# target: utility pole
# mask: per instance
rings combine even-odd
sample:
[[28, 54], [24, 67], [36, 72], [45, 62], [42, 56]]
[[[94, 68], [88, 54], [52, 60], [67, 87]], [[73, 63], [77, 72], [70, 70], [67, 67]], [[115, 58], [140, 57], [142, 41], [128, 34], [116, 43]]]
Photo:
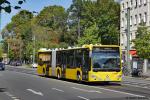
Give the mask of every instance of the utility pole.
[[130, 8], [128, 6], [127, 11], [127, 62], [128, 70], [129, 74], [128, 72], [129, 76], [131, 73], [131, 69], [130, 56], [129, 52], [130, 50]]
[[33, 60], [32, 62], [34, 65], [35, 61], [35, 35], [33, 35], [33, 46], [34, 44], [33, 49]]
[[80, 16], [78, 16], [78, 40], [80, 37]]

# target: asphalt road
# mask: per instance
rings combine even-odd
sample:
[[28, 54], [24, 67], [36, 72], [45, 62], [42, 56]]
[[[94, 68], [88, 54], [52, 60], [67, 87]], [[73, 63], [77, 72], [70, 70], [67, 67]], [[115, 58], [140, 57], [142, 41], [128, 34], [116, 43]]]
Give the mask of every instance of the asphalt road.
[[[80, 84], [72, 81], [71, 82], [67, 80], [59, 80], [52, 78], [47, 78], [38, 76], [34, 73], [35, 74], [30, 74], [36, 70], [31, 70], [29, 71], [25, 69], [13, 69], [12, 71], [11, 67], [9, 70], [4, 71], [0, 71], [0, 100], [149, 100], [148, 97], [150, 97], [150, 88], [147, 88], [149, 85], [150, 84], [146, 82], [134, 85], [130, 84], [130, 82], [133, 83], [132, 81], [128, 82], [129, 81], [125, 81], [119, 84], [117, 83], [112, 83], [108, 85], [107, 85], [100, 83], [94, 83], [90, 84], [88, 83], [84, 83]], [[145, 88], [144, 89], [144, 85], [142, 88], [141, 84], [145, 84]], [[133, 81], [136, 83], [138, 82]]]

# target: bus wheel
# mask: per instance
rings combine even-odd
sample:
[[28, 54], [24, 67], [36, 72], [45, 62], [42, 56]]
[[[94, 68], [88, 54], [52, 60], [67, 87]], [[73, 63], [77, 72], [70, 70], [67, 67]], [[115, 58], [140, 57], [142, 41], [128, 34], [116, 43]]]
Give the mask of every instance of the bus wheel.
[[80, 82], [81, 80], [81, 76], [79, 72], [77, 72], [77, 81]]
[[60, 71], [58, 69], [57, 74], [57, 78], [60, 79]]

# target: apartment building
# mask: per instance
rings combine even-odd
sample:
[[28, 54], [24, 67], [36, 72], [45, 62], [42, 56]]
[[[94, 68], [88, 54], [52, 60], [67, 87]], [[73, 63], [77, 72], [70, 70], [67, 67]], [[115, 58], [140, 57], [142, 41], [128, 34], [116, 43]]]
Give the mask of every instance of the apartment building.
[[[120, 45], [121, 45], [123, 50], [126, 50], [127, 44], [127, 18], [126, 19], [127, 8], [130, 7], [130, 40], [132, 40], [136, 38], [136, 33], [138, 25], [140, 24], [142, 20], [146, 23], [147, 26], [150, 26], [150, 0], [122, 0], [120, 6], [121, 4], [120, 21]], [[132, 46], [133, 48], [133, 43], [130, 48], [133, 49]]]
[[[146, 26], [150, 26], [150, 0], [122, 0], [120, 3], [121, 8], [120, 15], [120, 44], [122, 48], [123, 52], [124, 60], [126, 60], [127, 59], [125, 55], [126, 55], [127, 43], [127, 8], [130, 8], [130, 41], [136, 38], [137, 28], [142, 21], [144, 21], [146, 25]], [[132, 61], [132, 58], [136, 52], [136, 50], [134, 50], [133, 46], [135, 45], [131, 42], [130, 49], [130, 57]]]

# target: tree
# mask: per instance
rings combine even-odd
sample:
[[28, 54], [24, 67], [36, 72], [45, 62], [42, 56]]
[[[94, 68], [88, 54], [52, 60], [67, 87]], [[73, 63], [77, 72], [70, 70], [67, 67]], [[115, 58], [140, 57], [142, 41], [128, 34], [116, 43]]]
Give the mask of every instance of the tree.
[[[78, 28], [78, 16], [80, 19], [80, 27], [81, 37], [86, 35], [84, 33], [86, 29], [89, 29], [96, 23], [98, 31], [99, 32], [95, 33], [95, 37], [96, 35], [99, 41], [100, 40], [101, 44], [118, 44], [119, 34], [120, 21], [118, 20], [120, 15], [120, 7], [119, 3], [115, 2], [113, 1], [115, 0], [99, 0], [95, 1], [87, 0], [74, 0], [73, 4], [72, 4], [68, 10], [69, 14], [69, 27], [70, 31], [74, 31], [74, 33], [77, 33]], [[74, 41], [75, 42], [78, 40]], [[90, 35], [89, 33], [88, 35]], [[78, 10], [79, 9], [81, 10]]]
[[143, 22], [139, 25], [139, 26], [137, 30], [136, 39], [133, 40], [134, 46], [134, 47], [137, 51], [138, 56], [142, 58], [146, 58], [144, 59], [150, 58], [150, 31], [148, 31], [148, 27], [144, 25], [146, 24]]
[[9, 50], [15, 54], [10, 56], [15, 56], [10, 58], [19, 59], [23, 58], [23, 55], [22, 55], [25, 50], [26, 52], [26, 47], [32, 40], [31, 22], [32, 17], [33, 19], [33, 14], [30, 12], [26, 10], [23, 10], [21, 11], [16, 15], [12, 17], [12, 21], [6, 26], [4, 31], [2, 33], [3, 37], [7, 43], [5, 45], [7, 46], [5, 46], [6, 48], [9, 43], [10, 45], [11, 50]]
[[90, 44], [94, 44], [101, 43], [101, 40], [99, 40], [98, 35], [98, 29], [96, 24], [93, 24], [95, 25], [88, 27], [90, 28], [85, 29], [84, 34], [80, 39], [79, 37], [78, 43], [79, 45]]

